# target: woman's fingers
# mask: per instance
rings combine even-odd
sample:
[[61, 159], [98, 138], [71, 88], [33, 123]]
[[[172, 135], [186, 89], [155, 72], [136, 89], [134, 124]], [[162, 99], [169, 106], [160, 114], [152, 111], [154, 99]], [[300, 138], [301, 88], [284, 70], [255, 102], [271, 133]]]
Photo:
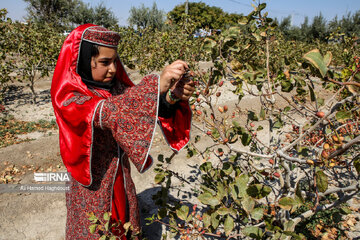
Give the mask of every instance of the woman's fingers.
[[172, 68], [176, 68], [181, 70], [184, 71], [189, 68], [187, 63], [184, 61], [181, 60], [178, 60], [174, 61], [172, 64], [168, 65]]
[[[179, 83], [179, 81], [185, 73], [188, 68], [188, 67], [187, 63], [181, 60], [176, 60], [171, 64], [165, 67], [160, 77], [160, 92], [162, 93], [166, 92], [169, 88], [174, 89]], [[181, 85], [182, 87], [185, 85]]]
[[192, 95], [195, 90], [195, 84], [192, 80], [188, 82], [179, 81], [176, 85], [174, 90], [173, 91], [176, 96], [182, 100], [189, 100], [189, 99]]

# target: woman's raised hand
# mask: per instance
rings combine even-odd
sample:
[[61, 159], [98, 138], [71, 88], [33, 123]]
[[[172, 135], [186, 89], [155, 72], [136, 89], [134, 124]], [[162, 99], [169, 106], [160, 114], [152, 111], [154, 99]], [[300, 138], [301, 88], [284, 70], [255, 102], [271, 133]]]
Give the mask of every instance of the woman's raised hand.
[[188, 67], [187, 63], [181, 60], [177, 60], [165, 67], [160, 76], [160, 93], [162, 94], [166, 92], [171, 88], [178, 82], [189, 67]]

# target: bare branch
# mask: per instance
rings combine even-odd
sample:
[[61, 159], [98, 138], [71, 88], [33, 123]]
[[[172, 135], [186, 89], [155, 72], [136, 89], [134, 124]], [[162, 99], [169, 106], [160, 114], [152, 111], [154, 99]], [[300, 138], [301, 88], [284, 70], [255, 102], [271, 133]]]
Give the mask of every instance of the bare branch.
[[346, 151], [351, 147], [356, 144], [360, 143], [360, 135], [358, 136], [340, 148], [335, 151], [336, 152], [331, 153], [329, 157], [327, 158], [330, 159], [331, 159], [339, 155], [344, 153]]
[[283, 148], [282, 151], [285, 152], [292, 148], [293, 147], [304, 138], [307, 134], [315, 129], [322, 123], [323, 119], [326, 119], [332, 114], [346, 102], [351, 100], [354, 97], [360, 96], [359, 93], [358, 95], [352, 96], [350, 96], [335, 104], [327, 114], [325, 114], [324, 118], [319, 119], [314, 125], [305, 132], [301, 134], [300, 135], [296, 140], [289, 145]]
[[264, 158], [272, 158], [275, 156], [273, 155], [267, 155], [255, 153], [248, 151], [240, 149], [236, 149], [231, 146], [232, 145], [226, 144], [230, 150], [241, 154], [245, 154], [250, 156]]
[[296, 162], [302, 164], [306, 164], [306, 160], [301, 159], [297, 158], [291, 157], [285, 154], [282, 150], [278, 150], [277, 152], [278, 156], [279, 156], [287, 160], [292, 162]]
[[300, 222], [305, 219], [310, 217], [317, 213], [317, 212], [326, 210], [334, 208], [343, 203], [348, 201], [349, 200], [359, 192], [359, 190], [351, 194], [345, 195], [338, 200], [333, 203], [324, 205], [320, 205], [314, 210], [316, 211], [310, 210], [305, 212], [299, 216], [291, 220], [294, 222], [293, 228], [294, 227]]
[[347, 187], [341, 188], [335, 188], [329, 189], [323, 193], [320, 193], [319, 196], [322, 197], [330, 194], [337, 193], [341, 193], [339, 192], [344, 193], [346, 192], [357, 191], [355, 190], [359, 191], [360, 189], [360, 184], [358, 183]]

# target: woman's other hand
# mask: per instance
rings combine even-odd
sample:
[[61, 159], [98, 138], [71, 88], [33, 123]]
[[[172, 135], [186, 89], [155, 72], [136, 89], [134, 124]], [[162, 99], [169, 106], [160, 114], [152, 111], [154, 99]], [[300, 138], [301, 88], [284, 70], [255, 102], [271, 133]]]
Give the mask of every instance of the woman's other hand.
[[182, 78], [181, 80], [177, 82], [172, 90], [173, 94], [175, 94], [177, 98], [184, 101], [188, 101], [189, 99], [192, 95], [195, 90], [195, 82], [191, 79], [193, 78]]

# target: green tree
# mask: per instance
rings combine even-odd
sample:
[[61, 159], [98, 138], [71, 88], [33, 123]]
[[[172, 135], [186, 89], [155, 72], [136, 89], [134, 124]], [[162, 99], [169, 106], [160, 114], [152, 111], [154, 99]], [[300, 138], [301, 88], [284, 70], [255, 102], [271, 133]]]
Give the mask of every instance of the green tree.
[[106, 27], [110, 27], [116, 25], [118, 21], [111, 10], [105, 7], [103, 3], [98, 4], [96, 7], [92, 7], [81, 0], [24, 0], [29, 4], [27, 8], [28, 14], [28, 19], [33, 22], [42, 24], [49, 23], [60, 30], [72, 28], [76, 25], [87, 23], [92, 23]]
[[17, 47], [16, 51], [18, 55], [17, 58], [16, 66], [18, 70], [19, 81], [24, 81], [28, 83], [33, 95], [33, 103], [36, 103], [37, 97], [35, 89], [35, 83], [40, 77], [49, 76], [50, 71], [54, 69], [62, 43], [63, 43], [64, 37], [56, 31], [56, 29], [46, 24], [41, 24], [28, 22], [26, 25], [18, 22], [14, 24], [13, 32], [17, 39]]
[[0, 103], [2, 100], [2, 95], [6, 89], [7, 84], [11, 79], [10, 74], [13, 70], [15, 61], [13, 58], [14, 48], [16, 43], [13, 41], [15, 36], [13, 35], [12, 20], [6, 17], [7, 13], [7, 9], [0, 9], [0, 32], [3, 34], [0, 34]]
[[107, 28], [113, 27], [113, 26], [117, 24], [118, 20], [110, 9], [106, 8], [102, 2], [95, 7], [93, 8], [94, 14], [94, 20], [92, 23], [103, 26]]
[[79, 24], [92, 23], [94, 20], [94, 9], [89, 6], [89, 4], [85, 4], [84, 2], [80, 2], [76, 9], [74, 10], [74, 14], [72, 14], [70, 21], [75, 24]]
[[282, 31], [285, 37], [288, 38], [289, 38], [289, 37], [291, 30], [291, 17], [289, 14], [289, 16], [283, 19], [282, 20], [278, 26], [280, 31]]
[[314, 17], [313, 20], [312, 24], [311, 24], [309, 33], [311, 38], [316, 39], [318, 39], [322, 41], [325, 41], [328, 34], [327, 29], [327, 24], [325, 19], [321, 13], [319, 15]]
[[160, 29], [160, 30], [164, 27], [165, 19], [165, 15], [164, 11], [158, 9], [156, 3], [154, 2], [151, 8], [145, 7], [144, 3], [139, 7], [131, 7], [130, 11], [130, 15], [128, 19], [130, 26], [135, 26], [139, 29], [150, 28], [156, 29]]
[[[221, 8], [208, 6], [208, 5], [202, 2], [198, 3], [188, 3], [188, 16], [191, 20], [195, 22], [198, 28], [223, 29], [230, 26], [237, 24], [237, 21], [240, 19], [241, 15], [235, 14], [229, 14], [223, 11]], [[185, 10], [185, 3], [180, 5], [176, 6], [173, 10], [168, 13], [168, 17], [173, 23], [178, 24], [184, 16]]]
[[69, 23], [69, 17], [73, 15], [73, 11], [79, 4], [80, 0], [23, 0], [28, 4], [27, 8], [28, 16], [27, 16], [29, 20], [34, 22], [43, 24], [46, 23], [53, 23], [54, 27], [58, 27], [62, 28]]
[[300, 40], [304, 41], [308, 39], [309, 37], [310, 28], [309, 23], [309, 18], [306, 16], [303, 23], [301, 24], [300, 28], [301, 36]]

